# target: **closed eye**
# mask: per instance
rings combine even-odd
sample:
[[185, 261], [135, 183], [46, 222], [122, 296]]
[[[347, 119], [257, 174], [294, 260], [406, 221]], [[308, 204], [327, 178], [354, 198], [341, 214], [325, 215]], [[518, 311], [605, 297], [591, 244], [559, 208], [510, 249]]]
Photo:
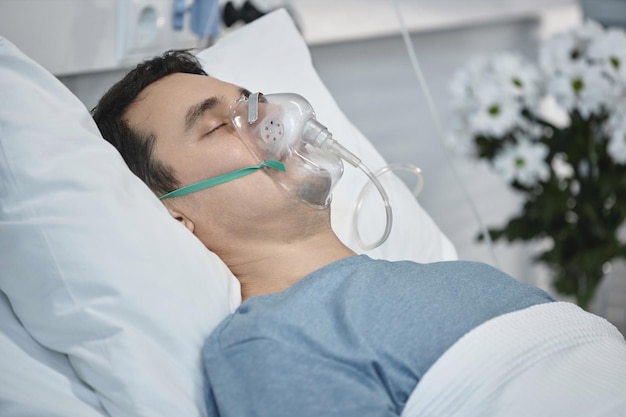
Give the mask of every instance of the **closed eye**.
[[204, 137], [205, 136], [209, 136], [217, 132], [218, 130], [227, 125], [227, 123], [223, 123], [219, 125], [205, 133]]

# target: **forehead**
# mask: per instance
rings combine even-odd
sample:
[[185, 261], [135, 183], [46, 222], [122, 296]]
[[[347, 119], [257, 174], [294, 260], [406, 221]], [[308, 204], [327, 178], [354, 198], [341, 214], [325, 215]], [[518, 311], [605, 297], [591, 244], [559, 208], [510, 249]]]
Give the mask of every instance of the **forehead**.
[[209, 97], [215, 97], [223, 100], [228, 104], [239, 95], [240, 88], [233, 84], [227, 83], [216, 78], [202, 75], [181, 73], [176, 73], [167, 76], [151, 84], [142, 90], [135, 101], [129, 106], [124, 115], [125, 120], [132, 126], [148, 132], [156, 133], [164, 129], [169, 130], [174, 128], [173, 124], [177, 121], [182, 122], [188, 109]]

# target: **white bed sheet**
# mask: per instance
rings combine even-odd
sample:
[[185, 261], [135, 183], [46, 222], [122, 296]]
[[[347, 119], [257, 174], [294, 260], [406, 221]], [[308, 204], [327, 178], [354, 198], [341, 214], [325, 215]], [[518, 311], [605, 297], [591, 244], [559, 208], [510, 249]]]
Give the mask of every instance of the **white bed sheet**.
[[593, 315], [570, 303], [555, 302], [535, 306], [495, 318], [474, 329], [452, 346], [426, 373], [410, 397], [401, 417], [575, 417], [626, 417], [626, 343], [622, 334], [611, 324], [603, 318]]

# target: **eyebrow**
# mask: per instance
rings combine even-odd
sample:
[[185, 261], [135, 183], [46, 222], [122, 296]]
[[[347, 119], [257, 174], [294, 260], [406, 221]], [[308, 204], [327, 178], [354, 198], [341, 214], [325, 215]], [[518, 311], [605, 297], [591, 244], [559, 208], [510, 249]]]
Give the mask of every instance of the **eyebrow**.
[[[205, 113], [213, 109], [222, 102], [223, 98], [215, 96], [212, 96], [190, 107], [187, 112], [185, 116], [185, 131], [187, 132], [192, 129], [199, 120], [203, 117]], [[249, 96], [250, 92], [244, 88], [240, 88], [240, 92], [242, 95]]]
[[192, 129], [197, 122], [202, 118], [205, 113], [215, 108], [222, 100], [215, 96], [206, 99], [190, 107], [187, 111], [185, 118], [185, 130], [186, 132]]

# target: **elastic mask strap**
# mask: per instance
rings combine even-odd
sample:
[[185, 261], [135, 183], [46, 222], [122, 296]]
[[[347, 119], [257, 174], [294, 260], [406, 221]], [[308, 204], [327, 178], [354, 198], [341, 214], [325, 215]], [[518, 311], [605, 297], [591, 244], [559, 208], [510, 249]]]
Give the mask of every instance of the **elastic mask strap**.
[[253, 93], [249, 96], [248, 101], [248, 120], [247, 120], [249, 124], [254, 124], [258, 119], [258, 111], [259, 95], [262, 93]]
[[219, 185], [228, 182], [235, 180], [253, 173], [260, 169], [267, 167], [286, 172], [285, 164], [275, 160], [267, 160], [259, 165], [243, 168], [212, 178], [182, 187], [158, 197], [160, 200], [168, 198], [182, 196]]

